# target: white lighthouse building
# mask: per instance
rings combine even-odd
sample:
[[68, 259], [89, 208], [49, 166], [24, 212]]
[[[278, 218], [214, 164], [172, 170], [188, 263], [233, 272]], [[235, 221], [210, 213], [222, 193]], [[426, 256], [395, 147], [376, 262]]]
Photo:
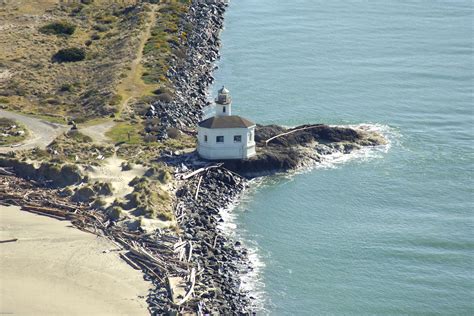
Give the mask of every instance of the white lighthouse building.
[[228, 90], [223, 86], [218, 92], [218, 96], [216, 100], [216, 112], [214, 116], [204, 120], [198, 124], [198, 153], [203, 158], [211, 160], [238, 159], [245, 159], [256, 155], [254, 135], [255, 135], [255, 128], [256, 124], [240, 116], [232, 115], [232, 101]]

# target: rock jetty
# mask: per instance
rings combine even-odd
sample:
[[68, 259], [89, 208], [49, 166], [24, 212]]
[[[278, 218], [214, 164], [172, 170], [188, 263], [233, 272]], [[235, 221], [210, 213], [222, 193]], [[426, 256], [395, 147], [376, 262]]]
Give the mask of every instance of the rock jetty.
[[216, 67], [214, 62], [220, 57], [219, 53], [220, 43], [219, 36], [224, 24], [224, 15], [228, 2], [221, 0], [193, 0], [188, 13], [184, 17], [180, 25], [181, 31], [187, 26], [192, 25], [192, 30], [188, 35], [186, 46], [186, 55], [184, 60], [173, 62], [167, 74], [172, 83], [175, 92], [173, 100], [169, 102], [161, 101], [154, 101], [146, 114], [148, 118], [159, 118], [161, 128], [157, 134], [159, 140], [166, 137], [166, 129], [170, 127], [187, 128], [194, 126], [201, 119], [202, 109], [210, 104], [207, 97], [208, 88], [214, 81], [212, 73]]
[[[237, 201], [248, 184], [247, 178], [292, 170], [322, 161], [325, 156], [337, 153], [349, 153], [364, 146], [375, 146], [384, 144], [384, 138], [373, 132], [359, 128], [347, 128], [320, 124], [285, 128], [274, 125], [264, 126], [258, 125], [256, 129], [257, 156], [247, 160], [215, 162], [202, 160], [195, 154], [176, 154], [164, 152], [158, 160], [174, 168], [178, 186], [174, 211], [177, 224], [176, 230], [158, 229], [150, 234], [140, 230], [124, 227], [98, 210], [91, 210], [89, 204], [79, 197], [72, 201], [65, 198], [57, 187], [86, 181], [75, 169], [55, 166], [43, 166], [38, 169], [22, 164], [17, 164], [5, 159], [0, 161], [0, 165], [9, 169], [0, 169], [0, 195], [7, 203], [20, 205], [37, 213], [64, 219], [73, 219], [73, 224], [80, 229], [108, 237], [126, 252], [121, 254], [122, 258], [133, 267], [142, 270], [145, 278], [155, 285], [147, 299], [151, 315], [205, 314], [218, 315], [248, 315], [254, 313], [253, 296], [242, 290], [241, 275], [252, 269], [244, 246], [237, 240], [233, 240], [222, 228], [222, 210], [229, 208]], [[166, 130], [171, 127], [189, 131], [201, 119], [202, 109], [209, 104], [207, 93], [209, 86], [214, 80], [211, 74], [215, 68], [214, 62], [219, 58], [219, 34], [223, 26], [225, 9], [227, 5], [225, 0], [193, 0], [188, 13], [183, 16], [180, 27], [189, 29], [186, 55], [183, 60], [173, 62], [167, 74], [174, 86], [175, 98], [169, 102], [154, 100], [145, 116], [159, 121], [158, 139], [166, 138]], [[19, 182], [15, 175], [47, 183], [51, 189]], [[171, 284], [174, 280], [182, 280], [180, 290]], [[54, 204], [43, 197], [54, 197]], [[6, 194], [12, 187], [16, 194]]]
[[[241, 290], [241, 275], [252, 269], [247, 256], [247, 250], [239, 241], [230, 239], [226, 233], [221, 230], [219, 225], [223, 220], [220, 212], [236, 202], [247, 185], [247, 178], [288, 171], [319, 162], [327, 155], [338, 153], [346, 154], [365, 146], [375, 146], [384, 144], [385, 140], [378, 134], [366, 130], [324, 125], [305, 125], [287, 129], [276, 125], [264, 126], [258, 125], [255, 133], [258, 155], [248, 160], [224, 161], [220, 163], [202, 160], [195, 154], [173, 155], [165, 152], [160, 160], [170, 166], [174, 166], [178, 170], [185, 169], [192, 177], [185, 176], [181, 180], [181, 185], [176, 194], [177, 203], [175, 213], [180, 231], [181, 240], [193, 245], [193, 251], [189, 261], [199, 272], [194, 290], [196, 295], [178, 311], [192, 311], [207, 314], [230, 315], [252, 314], [254, 306], [251, 294]], [[183, 62], [171, 68], [168, 75], [174, 84], [176, 93], [174, 100], [170, 102], [157, 101], [151, 104], [147, 117], [159, 120], [162, 128], [158, 135], [158, 139], [166, 138], [166, 128], [173, 127], [188, 130], [200, 120], [202, 109], [209, 104], [207, 93], [209, 85], [213, 83], [212, 71], [216, 68], [213, 63], [219, 58], [219, 34], [223, 26], [223, 16], [227, 2], [216, 0], [195, 0], [184, 20], [193, 25], [193, 31], [189, 36], [187, 55]], [[158, 314], [177, 310], [174, 306], [162, 302], [151, 307], [151, 311]]]
[[182, 238], [193, 243], [194, 247], [193, 255], [195, 263], [203, 269], [200, 279], [200, 285], [196, 289], [197, 293], [202, 293], [200, 303], [203, 307], [202, 311], [206, 313], [223, 315], [242, 314], [247, 314], [251, 312], [251, 303], [249, 295], [239, 290], [241, 284], [240, 275], [251, 269], [247, 256], [247, 251], [244, 247], [240, 246], [240, 242], [229, 239], [219, 226], [223, 220], [220, 212], [234, 203], [240, 196], [246, 185], [245, 179], [221, 167], [207, 169], [189, 181], [177, 192], [178, 202], [176, 214], [180, 228], [183, 232]]

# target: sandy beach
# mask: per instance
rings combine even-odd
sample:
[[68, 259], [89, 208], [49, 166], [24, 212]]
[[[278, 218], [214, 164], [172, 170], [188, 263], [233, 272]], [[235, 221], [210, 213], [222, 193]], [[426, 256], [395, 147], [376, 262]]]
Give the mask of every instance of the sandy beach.
[[148, 315], [145, 298], [151, 284], [143, 280], [141, 272], [134, 270], [121, 260], [113, 244], [102, 238], [83, 232], [71, 227], [69, 222], [56, 220], [21, 211], [16, 207], [8, 207], [0, 206], [0, 241], [15, 238], [19, 241], [0, 244], [0, 313], [5, 314], [38, 315]]

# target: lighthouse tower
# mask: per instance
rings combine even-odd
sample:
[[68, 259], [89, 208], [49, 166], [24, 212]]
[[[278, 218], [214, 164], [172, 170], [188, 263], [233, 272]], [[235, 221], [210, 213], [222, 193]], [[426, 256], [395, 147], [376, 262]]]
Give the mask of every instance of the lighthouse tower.
[[218, 91], [218, 95], [215, 101], [216, 105], [216, 116], [231, 116], [231, 106], [232, 101], [230, 96], [230, 92], [224, 86], [219, 90]]
[[231, 99], [229, 91], [223, 86], [218, 92], [215, 102], [215, 116], [206, 119], [198, 123], [198, 153], [202, 158], [210, 160], [243, 159], [247, 159], [256, 155], [256, 144], [254, 139], [256, 124], [240, 116], [232, 115], [231, 110]]

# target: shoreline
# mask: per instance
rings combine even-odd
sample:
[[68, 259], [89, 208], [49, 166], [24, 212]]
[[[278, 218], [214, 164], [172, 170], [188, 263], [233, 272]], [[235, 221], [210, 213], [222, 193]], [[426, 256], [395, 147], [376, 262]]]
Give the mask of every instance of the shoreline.
[[[179, 185], [176, 194], [177, 203], [174, 214], [179, 225], [176, 231], [159, 230], [151, 234], [133, 231], [120, 227], [97, 211], [87, 211], [90, 205], [82, 204], [85, 210], [78, 215], [63, 211], [59, 216], [70, 217], [77, 228], [106, 236], [128, 251], [124, 257], [142, 270], [144, 279], [153, 282], [154, 288], [149, 291], [147, 298], [149, 314], [175, 313], [248, 314], [254, 312], [252, 293], [242, 288], [243, 277], [254, 269], [249, 258], [249, 251], [240, 241], [222, 231], [223, 214], [237, 204], [249, 182], [246, 178], [286, 172], [320, 162], [320, 157], [333, 152], [351, 152], [359, 147], [349, 143], [339, 146], [314, 150], [319, 141], [329, 142], [350, 141], [356, 132], [350, 129], [320, 125], [305, 125], [305, 130], [278, 139], [269, 146], [259, 146], [261, 150], [265, 149], [264, 155], [248, 162], [225, 162], [224, 166], [198, 158], [195, 153], [185, 154], [163, 153], [157, 160], [176, 169], [174, 175]], [[159, 119], [161, 130], [156, 131], [158, 139], [166, 133], [166, 128], [173, 127], [185, 130], [194, 127], [201, 117], [201, 111], [209, 105], [208, 90], [214, 80], [212, 74], [219, 56], [219, 36], [222, 29], [227, 1], [219, 0], [194, 0], [189, 11], [183, 19], [182, 24], [193, 23], [193, 31], [189, 34], [187, 56], [184, 62], [171, 68], [167, 75], [175, 84], [177, 98], [171, 102], [154, 101], [146, 118]], [[274, 126], [261, 126], [262, 134], [259, 139], [263, 142], [283, 132], [285, 128]], [[253, 170], [256, 174], [242, 173], [244, 169]], [[305, 131], [309, 127], [317, 132]]]

